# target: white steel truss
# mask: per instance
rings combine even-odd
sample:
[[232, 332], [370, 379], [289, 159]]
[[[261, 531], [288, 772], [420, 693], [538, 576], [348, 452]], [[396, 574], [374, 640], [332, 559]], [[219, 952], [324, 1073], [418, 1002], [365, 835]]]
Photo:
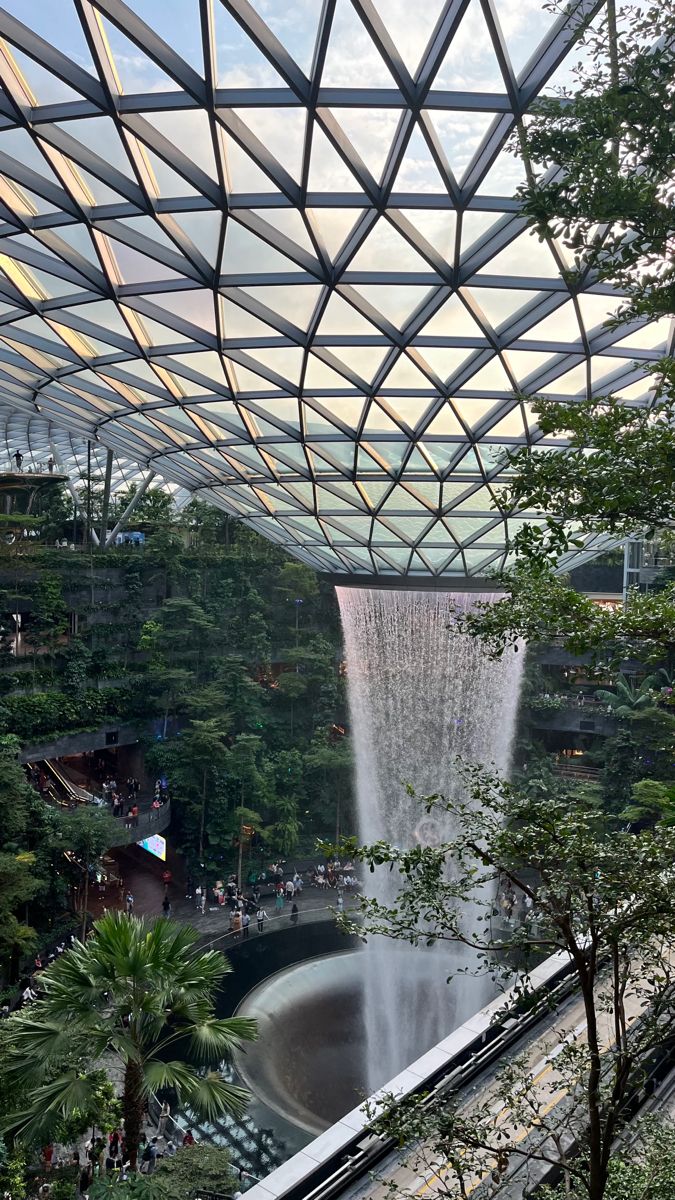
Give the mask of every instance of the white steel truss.
[[603, 323], [621, 298], [590, 276], [572, 290], [564, 275], [565, 250], [528, 232], [513, 197], [523, 167], [504, 145], [536, 96], [562, 78], [582, 24], [599, 13], [600, 0], [573, 0], [557, 18], [535, 0], [199, 0], [9, 0], [0, 9], [0, 395], [2, 404], [78, 439], [89, 439], [226, 509], [319, 570], [338, 573], [475, 576], [504, 562], [507, 537], [524, 519], [493, 507], [504, 449], [540, 441], [525, 393], [569, 399], [608, 392], [638, 401], [648, 395], [640, 363], [664, 353], [670, 332], [659, 325], [607, 329]]

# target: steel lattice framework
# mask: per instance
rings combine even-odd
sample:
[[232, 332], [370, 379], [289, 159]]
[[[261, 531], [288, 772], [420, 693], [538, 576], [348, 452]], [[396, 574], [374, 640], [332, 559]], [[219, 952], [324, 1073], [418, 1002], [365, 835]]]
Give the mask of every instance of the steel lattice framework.
[[15, 0], [0, 9], [0, 397], [18, 416], [102, 445], [240, 517], [306, 562], [326, 572], [474, 576], [503, 562], [507, 535], [523, 520], [493, 508], [502, 450], [539, 440], [524, 392], [570, 399], [608, 391], [635, 400], [647, 396], [640, 363], [665, 352], [669, 331], [660, 326], [603, 327], [618, 297], [590, 277], [573, 294], [563, 276], [565, 250], [530, 235], [513, 198], [523, 167], [504, 145], [536, 96], [560, 79], [583, 21], [596, 16], [599, 0], [572, 0], [566, 15], [555, 17], [533, 0], [239, 0]]

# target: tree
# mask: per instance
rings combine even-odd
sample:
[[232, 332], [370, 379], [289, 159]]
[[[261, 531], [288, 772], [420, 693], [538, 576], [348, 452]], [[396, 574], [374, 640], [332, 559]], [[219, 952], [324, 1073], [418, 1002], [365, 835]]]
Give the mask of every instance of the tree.
[[75, 867], [77, 874], [77, 882], [81, 885], [79, 909], [81, 914], [81, 937], [85, 936], [87, 927], [89, 886], [91, 873], [97, 859], [119, 841], [119, 825], [107, 811], [84, 807], [75, 812], [62, 817], [60, 825], [60, 834], [63, 839], [64, 849], [68, 851], [69, 860]]
[[[377, 933], [422, 946], [445, 941], [467, 946], [478, 955], [479, 971], [508, 974], [515, 956], [527, 972], [537, 954], [561, 951], [569, 960], [585, 1008], [586, 1040], [571, 1036], [555, 1061], [576, 1101], [565, 1120], [579, 1147], [574, 1160], [563, 1159], [567, 1177], [590, 1200], [602, 1200], [606, 1195], [613, 1144], [621, 1128], [624, 1106], [650, 1055], [672, 1037], [675, 1014], [675, 900], [670, 883], [675, 829], [660, 824], [636, 833], [617, 828], [575, 796], [530, 796], [481, 767], [458, 764], [458, 789], [467, 800], [433, 796], [422, 801], [426, 811], [448, 814], [456, 834], [441, 845], [402, 850], [383, 843], [350, 849], [375, 870], [384, 864], [399, 875], [401, 889], [390, 903], [364, 898], [361, 906], [367, 935]], [[467, 1109], [443, 1099], [427, 1109], [425, 1135], [436, 1152], [447, 1156], [458, 1179], [470, 1177], [472, 1167], [485, 1167], [488, 1154], [499, 1162], [512, 1155], [559, 1162], [564, 1147], [525, 1146], [515, 1134], [526, 1105], [542, 1131], [555, 1133], [541, 1098], [534, 1094], [517, 1067], [502, 1077], [502, 1093], [514, 1113], [514, 1122], [501, 1125], [495, 1117], [494, 1096], [482, 1107]], [[512, 894], [514, 908], [527, 899], [522, 921], [498, 938], [490, 934], [497, 887]], [[420, 1131], [421, 1110], [415, 1101], [406, 1125], [406, 1112], [393, 1107], [386, 1116], [400, 1140], [412, 1140]], [[609, 1018], [610, 1042], [603, 1045], [605, 1013]], [[475, 924], [467, 926], [467, 910], [476, 913]], [[640, 1019], [631, 1025], [630, 1013], [638, 1012]], [[346, 928], [354, 927], [349, 917], [342, 918]], [[521, 987], [528, 992], [527, 974]]]
[[[671, 1200], [675, 1193], [675, 1154], [672, 1124], [652, 1117], [647, 1117], [638, 1122], [626, 1146], [619, 1146], [609, 1165], [607, 1192], [607, 1200]], [[545, 1189], [542, 1193], [542, 1200], [585, 1200], [583, 1190], [561, 1188], [553, 1190]]]
[[27, 631], [26, 638], [33, 648], [33, 672], [35, 673], [37, 650], [45, 649], [53, 667], [53, 658], [57, 643], [66, 631], [66, 607], [64, 602], [60, 578], [56, 575], [42, 572], [36, 585], [32, 613], [32, 621]]
[[658, 780], [643, 779], [632, 785], [632, 803], [628, 804], [620, 814], [621, 819], [636, 823], [661, 821], [670, 825], [675, 824], [675, 782], [666, 783]]
[[614, 691], [600, 689], [596, 691], [596, 697], [609, 707], [615, 716], [622, 721], [655, 708], [655, 697], [661, 672], [647, 676], [636, 685], [634, 681], [620, 674], [614, 682]]
[[168, 1200], [183, 1200], [188, 1195], [205, 1191], [228, 1195], [239, 1190], [239, 1179], [232, 1167], [230, 1151], [223, 1147], [202, 1143], [198, 1145], [182, 1147], [172, 1158], [164, 1158], [159, 1161], [154, 1174], [155, 1180]]
[[561, 238], [574, 255], [573, 284], [583, 281], [590, 271], [628, 294], [621, 318], [670, 316], [675, 309], [675, 271], [673, 261], [672, 181], [675, 170], [672, 124], [673, 79], [675, 74], [675, 8], [671, 0], [618, 13], [612, 0], [598, 25], [585, 31], [585, 64], [577, 69], [576, 88], [559, 97], [545, 97], [536, 103], [526, 124], [519, 129], [517, 148], [525, 153], [529, 166], [527, 181], [519, 191], [525, 213], [542, 238]]
[[213, 717], [203, 720], [192, 720], [187, 731], [181, 736], [181, 750], [185, 768], [195, 770], [201, 778], [201, 804], [199, 822], [199, 861], [203, 861], [207, 800], [209, 782], [214, 785], [214, 773], [223, 769], [228, 758], [228, 751], [225, 741], [229, 733], [229, 722], [227, 714], [223, 714], [218, 718]]
[[[127, 1148], [132, 1166], [136, 1165], [139, 1137], [148, 1096], [157, 1089], [170, 1087], [204, 1119], [213, 1119], [226, 1111], [241, 1115], [246, 1102], [246, 1092], [224, 1080], [216, 1070], [202, 1070], [220, 1062], [233, 1048], [255, 1036], [255, 1022], [245, 1018], [218, 1019], [214, 1014], [215, 992], [231, 968], [220, 952], [199, 950], [197, 931], [162, 919], [154, 924], [116, 912], [99, 919], [87, 943], [77, 942], [41, 974], [44, 997], [11, 1019], [11, 1052], [5, 1075], [29, 1091], [28, 1105], [3, 1123], [25, 1142], [48, 1139], [61, 1121], [90, 1104], [93, 1088], [92, 1079], [74, 1067], [47, 1083], [43, 1082], [52, 1062], [72, 1054], [95, 1062], [105, 1053], [123, 1074], [123, 1108]], [[168, 1057], [177, 1042], [190, 1061]]]

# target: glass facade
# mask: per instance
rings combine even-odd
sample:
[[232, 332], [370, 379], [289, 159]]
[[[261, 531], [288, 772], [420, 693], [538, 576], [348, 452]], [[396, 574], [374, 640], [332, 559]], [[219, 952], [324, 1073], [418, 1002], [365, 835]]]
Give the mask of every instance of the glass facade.
[[505, 449], [541, 442], [525, 393], [570, 399], [608, 391], [636, 400], [648, 394], [636, 360], [658, 357], [668, 332], [659, 326], [603, 327], [621, 299], [589, 276], [584, 293], [572, 293], [565, 282], [566, 248], [528, 232], [513, 197], [525, 168], [508, 146], [517, 120], [539, 94], [567, 82], [579, 25], [598, 10], [597, 0], [576, 0], [562, 17], [545, 10], [542, 0], [428, 0], [412, 7], [406, 0], [129, 0], [7, 0], [0, 10], [0, 202], [0, 392], [10, 452], [21, 436], [66, 442], [81, 455], [86, 439], [114, 450], [118, 460], [212, 501], [321, 571], [339, 573], [480, 576], [504, 561], [507, 532], [519, 523], [493, 505]]

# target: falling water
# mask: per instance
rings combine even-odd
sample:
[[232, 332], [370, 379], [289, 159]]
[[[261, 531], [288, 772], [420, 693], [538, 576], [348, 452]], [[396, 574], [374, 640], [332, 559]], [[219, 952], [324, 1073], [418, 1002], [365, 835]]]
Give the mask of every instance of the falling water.
[[[367, 843], [382, 839], [401, 847], [446, 840], [454, 835], [450, 816], [428, 815], [406, 792], [404, 784], [410, 782], [419, 796], [458, 793], [454, 757], [495, 765], [503, 771], [508, 767], [517, 707], [522, 654], [509, 654], [500, 662], [489, 661], [476, 642], [452, 627], [451, 608], [466, 609], [486, 595], [459, 593], [398, 591], [337, 587], [345, 640], [350, 717], [355, 754], [359, 835]], [[380, 937], [369, 940], [364, 958], [365, 1016], [368, 1052], [367, 1081], [373, 1091], [476, 1012], [488, 999], [485, 982], [460, 973], [448, 987], [447, 977], [462, 966], [472, 966], [459, 948], [441, 944], [425, 951]], [[397, 878], [387, 871], [375, 871], [373, 891], [381, 901], [390, 898]]]

